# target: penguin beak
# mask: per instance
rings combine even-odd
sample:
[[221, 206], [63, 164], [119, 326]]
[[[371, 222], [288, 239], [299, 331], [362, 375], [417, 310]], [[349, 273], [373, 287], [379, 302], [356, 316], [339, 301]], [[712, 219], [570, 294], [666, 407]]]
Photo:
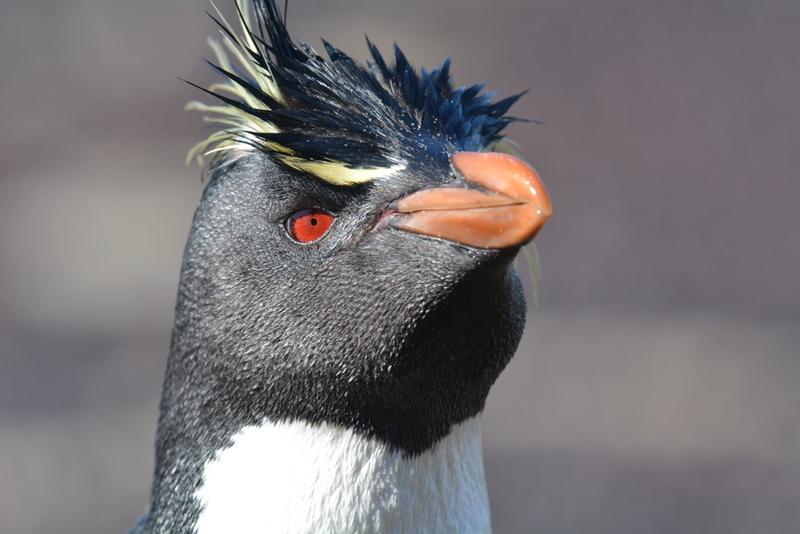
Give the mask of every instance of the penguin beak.
[[451, 156], [451, 163], [466, 181], [481, 188], [447, 187], [421, 190], [395, 201], [390, 208], [394, 212], [387, 222], [391, 227], [410, 232], [444, 239], [467, 246], [484, 249], [503, 249], [523, 245], [531, 241], [552, 213], [551, 200], [537, 172], [523, 161], [511, 155], [499, 153], [458, 152]]

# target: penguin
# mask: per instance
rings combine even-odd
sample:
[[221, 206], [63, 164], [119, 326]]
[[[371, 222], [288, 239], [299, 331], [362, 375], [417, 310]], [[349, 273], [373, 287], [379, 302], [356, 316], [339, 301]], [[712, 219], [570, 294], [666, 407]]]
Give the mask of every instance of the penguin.
[[370, 61], [363, 65], [323, 40], [325, 57], [291, 38], [274, 0], [236, 0], [236, 25], [215, 13], [223, 41], [211, 43], [222, 82], [200, 90], [217, 103], [190, 102], [217, 128], [190, 152], [189, 159], [208, 159], [207, 182], [192, 223], [182, 262], [170, 352], [165, 375], [156, 440], [156, 461], [150, 508], [131, 534], [491, 532], [491, 519], [483, 466], [480, 418], [489, 390], [517, 349], [525, 324], [526, 303], [513, 260], [529, 244], [553, 211], [549, 196], [537, 173], [524, 161], [506, 152], [502, 129], [518, 119], [505, 115], [520, 94], [497, 101], [479, 85], [456, 89], [449, 78], [450, 61], [431, 71], [415, 69], [397, 46], [389, 62], [369, 40]]

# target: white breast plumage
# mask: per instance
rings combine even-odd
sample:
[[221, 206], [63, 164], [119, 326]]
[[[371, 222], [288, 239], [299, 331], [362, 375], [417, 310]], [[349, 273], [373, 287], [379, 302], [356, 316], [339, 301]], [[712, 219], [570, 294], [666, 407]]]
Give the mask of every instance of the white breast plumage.
[[414, 458], [407, 458], [377, 440], [366, 438], [346, 428], [329, 424], [287, 423], [269, 423], [244, 428], [234, 436], [232, 446], [217, 453], [214, 459], [204, 466], [203, 482], [196, 495], [203, 507], [196, 528], [197, 534], [335, 533], [490, 532], [490, 518], [483, 466], [479, 416], [453, 427], [452, 432], [430, 450]]

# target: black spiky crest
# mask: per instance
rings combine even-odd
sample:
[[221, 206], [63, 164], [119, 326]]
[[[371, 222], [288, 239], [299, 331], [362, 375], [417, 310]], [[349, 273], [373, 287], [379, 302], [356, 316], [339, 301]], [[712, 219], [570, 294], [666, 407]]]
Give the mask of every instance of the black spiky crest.
[[[457, 150], [480, 151], [490, 149], [502, 139], [500, 132], [511, 122], [518, 120], [504, 115], [521, 94], [492, 103], [493, 93], [482, 93], [483, 85], [454, 89], [450, 81], [449, 60], [431, 72], [415, 70], [396, 45], [393, 65], [388, 65], [376, 47], [368, 41], [372, 59], [365, 67], [323, 40], [329, 60], [325, 60], [307, 45], [293, 43], [274, 0], [254, 0], [255, 26], [251, 21], [249, 0], [235, 0], [243, 35], [238, 35], [217, 9], [217, 21], [224, 39], [222, 44], [210, 41], [218, 62], [214, 67], [227, 80], [203, 90], [221, 100], [223, 105], [212, 106], [191, 101], [186, 108], [217, 114], [205, 120], [224, 126], [193, 148], [187, 159], [202, 161], [203, 155], [238, 150], [263, 150], [290, 167], [313, 174], [333, 184], [346, 185], [367, 182], [403, 169], [413, 158], [439, 156]], [[231, 62], [228, 53], [236, 58], [236, 64]]]

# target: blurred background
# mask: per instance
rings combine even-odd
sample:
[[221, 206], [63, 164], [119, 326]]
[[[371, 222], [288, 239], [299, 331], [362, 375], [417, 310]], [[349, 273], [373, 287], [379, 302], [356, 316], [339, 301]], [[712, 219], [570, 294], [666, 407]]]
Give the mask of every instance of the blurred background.
[[[542, 276], [523, 345], [489, 397], [484, 424], [486, 466], [497, 533], [800, 533], [800, 142], [800, 3], [767, 1], [711, 2], [444, 0], [291, 0], [287, 22], [295, 37], [320, 49], [320, 35], [360, 60], [366, 59], [365, 33], [385, 51], [396, 41], [416, 65], [433, 68], [450, 56], [458, 85], [482, 82], [506, 95], [529, 90], [512, 112], [545, 124], [516, 124], [508, 132], [542, 175], [554, 201], [555, 215], [537, 239]], [[200, 167], [183, 165], [187, 149], [206, 136], [199, 114], [183, 112], [184, 102], [203, 96], [178, 78], [206, 85], [216, 79], [201, 59], [213, 57], [204, 40], [215, 32], [206, 1], [30, 0], [4, 3], [0, 26], [0, 497], [0, 533], [123, 533], [144, 510], [148, 498], [159, 393], [168, 346], [182, 246], [202, 187]], [[229, 14], [233, 1], [219, 0]]]

